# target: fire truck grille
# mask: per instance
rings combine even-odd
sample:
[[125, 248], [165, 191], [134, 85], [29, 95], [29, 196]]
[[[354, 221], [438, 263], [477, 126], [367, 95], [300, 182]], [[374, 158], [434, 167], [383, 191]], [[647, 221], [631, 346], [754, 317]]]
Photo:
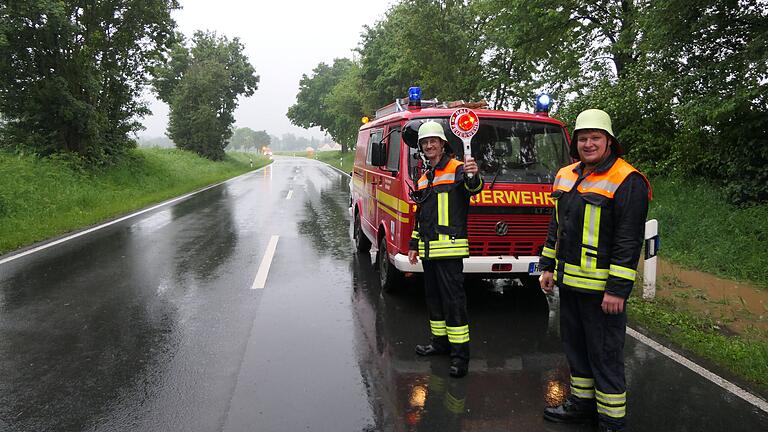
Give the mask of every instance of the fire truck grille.
[[469, 218], [468, 229], [470, 248], [470, 254], [474, 256], [492, 256], [501, 255], [524, 256], [538, 256], [544, 244], [551, 215], [519, 214], [471, 214]]

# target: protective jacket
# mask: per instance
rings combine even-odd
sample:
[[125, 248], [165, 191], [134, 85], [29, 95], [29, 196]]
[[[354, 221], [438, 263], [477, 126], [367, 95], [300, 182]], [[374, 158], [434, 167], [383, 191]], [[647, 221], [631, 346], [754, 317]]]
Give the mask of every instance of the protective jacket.
[[464, 177], [463, 163], [444, 154], [436, 167], [422, 175], [418, 182], [416, 194], [421, 201], [416, 214], [416, 222], [409, 246], [410, 250], [418, 250], [421, 259], [460, 258], [469, 256], [469, 245], [467, 235], [467, 220], [470, 196], [482, 191], [483, 182], [480, 176], [476, 176], [471, 179]]
[[644, 224], [651, 195], [651, 189], [648, 180], [626, 161], [612, 154], [591, 173], [584, 176], [584, 163], [578, 162], [560, 169], [553, 185], [552, 197], [555, 202], [555, 212], [550, 223], [547, 239], [540, 260], [541, 270], [554, 271], [558, 286], [583, 292], [601, 294], [605, 292], [625, 298], [629, 297], [636, 275], [636, 270], [644, 236]]

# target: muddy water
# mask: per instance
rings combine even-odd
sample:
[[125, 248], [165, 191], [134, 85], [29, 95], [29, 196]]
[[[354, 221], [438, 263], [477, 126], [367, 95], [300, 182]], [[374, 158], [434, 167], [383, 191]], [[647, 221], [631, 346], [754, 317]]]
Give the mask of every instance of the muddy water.
[[724, 279], [713, 275], [693, 270], [689, 270], [659, 258], [658, 265], [657, 296], [673, 299], [677, 303], [690, 310], [703, 313], [721, 324], [738, 333], [743, 333], [746, 328], [753, 327], [768, 332], [768, 290], [752, 284]]

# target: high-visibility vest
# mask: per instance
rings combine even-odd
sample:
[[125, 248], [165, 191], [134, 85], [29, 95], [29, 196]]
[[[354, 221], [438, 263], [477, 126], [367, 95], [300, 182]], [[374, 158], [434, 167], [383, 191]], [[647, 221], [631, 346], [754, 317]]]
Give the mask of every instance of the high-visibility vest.
[[[578, 185], [577, 189], [579, 193], [594, 193], [613, 199], [615, 192], [628, 175], [634, 173], [640, 173], [635, 168], [621, 158], [617, 158], [615, 162], [611, 168], [605, 172], [601, 173], [592, 173]], [[580, 162], [576, 162], [559, 170], [553, 185], [553, 191], [557, 191], [570, 192], [574, 185], [578, 179], [578, 174], [573, 170], [578, 166]], [[649, 187], [649, 199], [653, 198], [648, 180], [643, 175], [643, 178]]]
[[418, 246], [419, 256], [423, 259], [460, 258], [469, 257], [469, 245], [466, 229], [470, 195], [482, 189], [482, 181], [475, 190], [463, 189], [468, 188], [462, 176], [457, 173], [458, 168], [464, 163], [454, 159], [449, 159], [443, 168], [435, 170], [431, 182], [426, 173], [421, 176], [417, 183], [418, 190], [422, 191], [431, 186], [432, 190], [426, 201], [420, 204], [417, 219], [418, 226], [413, 230], [412, 239], [418, 239]]
[[[432, 181], [432, 186], [447, 185], [451, 185], [455, 183], [456, 179], [456, 169], [463, 164], [463, 163], [455, 159], [450, 159], [443, 169], [435, 170], [434, 173], [434, 177]], [[424, 173], [420, 178], [418, 182], [417, 189], [422, 190], [427, 188], [429, 184], [427, 173]]]
[[[633, 283], [636, 276], [636, 269], [611, 263], [613, 232], [607, 231], [606, 227], [611, 225], [610, 217], [606, 220], [605, 211], [610, 211], [609, 204], [619, 187], [630, 174], [639, 173], [648, 186], [648, 198], [652, 197], [650, 184], [647, 179], [628, 163], [621, 158], [617, 158], [613, 165], [605, 172], [591, 173], [578, 184], [576, 191], [582, 195], [595, 194], [602, 198], [594, 199], [585, 199], [583, 225], [576, 234], [579, 241], [570, 237], [567, 250], [557, 251], [550, 247], [545, 246], [541, 256], [556, 260], [555, 277], [558, 283], [589, 292], [604, 291], [610, 276], [626, 279], [625, 283]], [[559, 170], [554, 183], [552, 196], [555, 201], [555, 217], [559, 217], [561, 206], [558, 199], [561, 194], [571, 192], [580, 177], [574, 170], [580, 162], [576, 162]]]

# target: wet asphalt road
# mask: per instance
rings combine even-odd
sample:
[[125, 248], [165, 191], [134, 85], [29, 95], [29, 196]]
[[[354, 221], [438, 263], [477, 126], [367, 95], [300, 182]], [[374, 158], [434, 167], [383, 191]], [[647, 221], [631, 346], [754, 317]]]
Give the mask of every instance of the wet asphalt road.
[[[428, 326], [418, 279], [396, 294], [382, 294], [369, 256], [355, 255], [350, 237], [347, 177], [317, 162], [304, 159], [278, 158], [272, 166], [186, 199], [0, 266], [0, 431], [592, 431], [592, 426], [555, 426], [540, 419], [544, 403], [558, 403], [566, 394], [568, 373], [558, 340], [557, 318], [543, 294], [506, 283], [473, 282], [468, 285], [473, 360], [469, 377], [459, 380], [447, 377], [447, 359], [417, 359], [411, 348], [427, 339]], [[630, 426], [633, 431], [768, 431], [768, 415], [630, 337], [626, 347]], [[271, 237], [280, 236], [264, 290], [251, 288]]]

